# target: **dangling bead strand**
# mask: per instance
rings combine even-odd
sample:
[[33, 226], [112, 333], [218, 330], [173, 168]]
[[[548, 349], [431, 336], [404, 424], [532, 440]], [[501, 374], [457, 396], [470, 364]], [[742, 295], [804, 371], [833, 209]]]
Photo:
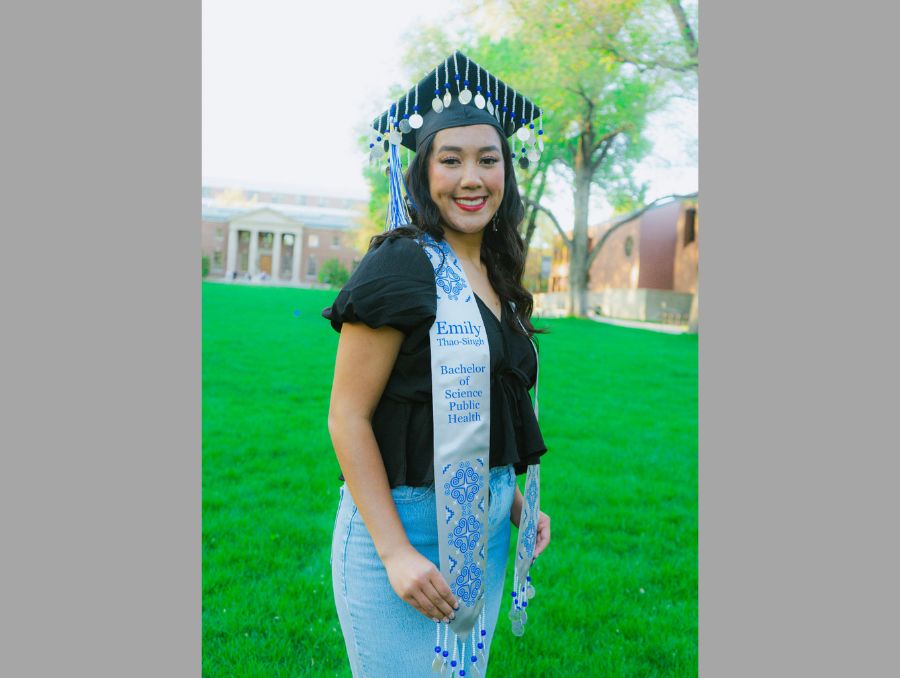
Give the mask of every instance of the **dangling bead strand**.
[[[486, 105], [486, 101], [485, 97], [482, 93], [481, 78], [481, 68], [476, 65], [476, 94], [474, 98], [474, 102], [477, 108], [484, 109]], [[488, 91], [488, 99], [490, 95]]]
[[449, 71], [449, 58], [445, 60], [445, 92], [443, 98], [443, 102], [444, 108], [448, 108], [452, 102], [452, 96], [450, 92]]
[[432, 102], [432, 106], [433, 110], [437, 113], [441, 113], [443, 111], [444, 107], [440, 97], [441, 93], [440, 88], [438, 70], [439, 72], [439, 67], [435, 67], [435, 97]]
[[432, 671], [435, 673], [440, 673], [443, 665], [442, 650], [440, 643], [440, 632], [441, 622], [437, 621], [436, 624], [436, 637], [434, 650], [435, 652], [435, 656], [432, 663]]

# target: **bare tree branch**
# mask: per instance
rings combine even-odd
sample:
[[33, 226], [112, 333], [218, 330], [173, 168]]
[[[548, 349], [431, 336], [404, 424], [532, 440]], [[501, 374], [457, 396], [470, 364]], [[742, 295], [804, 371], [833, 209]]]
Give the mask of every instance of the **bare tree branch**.
[[566, 246], [570, 248], [572, 245], [572, 240], [567, 235], [560, 225], [558, 220], [551, 210], [527, 198], [523, 198], [523, 201], [536, 212], [540, 211], [547, 215], [563, 239]]
[[677, 22], [689, 56], [696, 62], [699, 54], [699, 45], [692, 29], [688, 21], [680, 0], [668, 0]]

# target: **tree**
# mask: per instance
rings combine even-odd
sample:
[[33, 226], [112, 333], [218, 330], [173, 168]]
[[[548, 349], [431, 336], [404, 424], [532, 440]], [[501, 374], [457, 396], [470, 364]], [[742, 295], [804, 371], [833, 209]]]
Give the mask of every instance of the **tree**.
[[[591, 195], [594, 189], [602, 190], [605, 198], [617, 210], [631, 209], [645, 200], [646, 186], [637, 186], [632, 177], [634, 167], [651, 149], [644, 134], [648, 115], [665, 104], [664, 79], [654, 71], [640, 69], [617, 59], [603, 47], [607, 34], [618, 35], [638, 2], [605, 1], [559, 2], [552, 0], [515, 0], [509, 3], [514, 33], [503, 40], [486, 46], [484, 59], [503, 72], [507, 80], [533, 96], [548, 113], [544, 125], [550, 164], [572, 183], [574, 217], [570, 236], [549, 209], [541, 204], [538, 188], [524, 198], [534, 220], [538, 212], [545, 213], [560, 233], [570, 253], [568, 313], [583, 316], [587, 313], [586, 292], [589, 265], [588, 230]], [[527, 53], [519, 46], [528, 45]]]
[[697, 40], [680, 0], [508, 0], [507, 4], [514, 33], [506, 38], [516, 45], [528, 45], [527, 64], [511, 50], [504, 50], [514, 62], [504, 64], [504, 73], [533, 95], [549, 113], [544, 124], [552, 149], [551, 164], [572, 182], [575, 216], [569, 233], [536, 194], [524, 196], [532, 221], [537, 213], [544, 213], [557, 230], [570, 253], [568, 313], [581, 316], [587, 313], [587, 274], [605, 239], [589, 246], [588, 229], [592, 192], [599, 190], [617, 213], [649, 208], [655, 201], [645, 206], [647, 185], [637, 185], [632, 178], [634, 167], [651, 149], [644, 135], [648, 115], [664, 106], [674, 96], [683, 96], [696, 85]]
[[332, 258], [323, 262], [318, 274], [318, 281], [334, 288], [339, 288], [344, 286], [349, 279], [349, 272], [338, 259]]
[[[587, 274], [599, 246], [589, 247], [588, 231], [591, 197], [598, 190], [617, 212], [638, 209], [646, 200], [647, 185], [636, 185], [632, 171], [651, 149], [645, 134], [648, 115], [659, 109], [671, 98], [691, 89], [682, 81], [684, 71], [693, 77], [696, 71], [649, 66], [651, 57], [659, 64], [695, 39], [695, 32], [682, 30], [679, 16], [688, 20], [679, 0], [497, 0], [489, 5], [507, 28], [502, 38], [485, 25], [485, 35], [471, 35], [459, 45], [469, 55], [503, 77], [506, 82], [524, 92], [544, 108], [545, 149], [540, 161], [526, 172], [517, 171], [526, 212], [522, 234], [529, 243], [540, 215], [545, 215], [561, 235], [570, 253], [569, 314], [586, 315]], [[574, 219], [568, 230], [543, 203], [551, 169], [562, 174], [573, 185]], [[435, 64], [434, 49], [418, 40], [407, 61], [416, 77]], [[449, 53], [440, 27], [429, 34], [441, 55]], [[669, 22], [664, 29], [675, 36], [674, 41], [658, 41], [662, 32], [658, 27], [663, 10]], [[384, 198], [374, 195], [370, 207]], [[383, 210], [379, 204], [375, 212], [383, 219]]]

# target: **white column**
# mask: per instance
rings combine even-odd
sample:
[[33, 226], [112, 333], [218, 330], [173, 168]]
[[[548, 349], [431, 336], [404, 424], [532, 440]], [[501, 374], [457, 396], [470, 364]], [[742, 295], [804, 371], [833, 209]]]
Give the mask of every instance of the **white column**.
[[272, 274], [272, 279], [277, 282], [279, 279], [280, 267], [281, 249], [282, 231], [274, 231], [273, 236]]
[[226, 271], [226, 277], [230, 277], [237, 269], [237, 255], [239, 236], [238, 230], [235, 225], [229, 224], [229, 228]]
[[302, 230], [294, 231], [294, 240], [292, 264], [292, 271], [291, 282], [296, 285], [300, 284], [301, 255], [302, 241]]
[[256, 227], [250, 230], [249, 260], [248, 265], [248, 271], [251, 277], [255, 277], [258, 271], [258, 243], [259, 231]]

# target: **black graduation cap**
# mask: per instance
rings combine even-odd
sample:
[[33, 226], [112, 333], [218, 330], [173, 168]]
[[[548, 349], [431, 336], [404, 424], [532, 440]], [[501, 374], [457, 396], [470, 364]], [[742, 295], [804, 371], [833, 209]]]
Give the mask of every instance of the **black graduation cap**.
[[467, 125], [484, 124], [492, 125], [506, 138], [513, 136], [513, 154], [518, 153], [517, 146], [521, 144], [520, 166], [527, 167], [530, 160], [535, 161], [543, 148], [542, 109], [522, 94], [457, 50], [426, 75], [402, 97], [373, 121], [372, 137], [370, 141], [371, 159], [378, 162], [390, 149], [390, 145], [404, 146], [414, 152], [421, 141], [442, 129]]

